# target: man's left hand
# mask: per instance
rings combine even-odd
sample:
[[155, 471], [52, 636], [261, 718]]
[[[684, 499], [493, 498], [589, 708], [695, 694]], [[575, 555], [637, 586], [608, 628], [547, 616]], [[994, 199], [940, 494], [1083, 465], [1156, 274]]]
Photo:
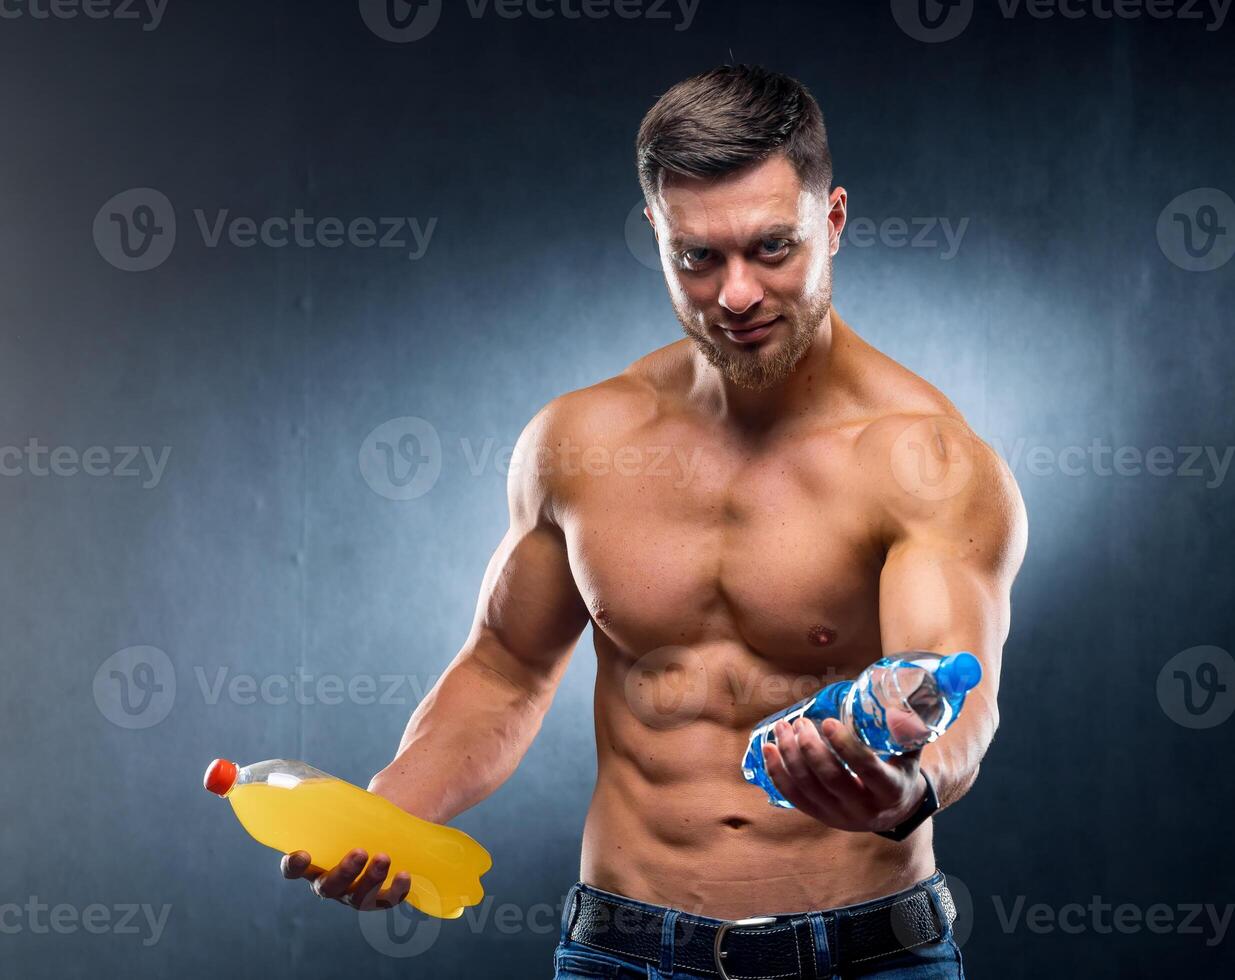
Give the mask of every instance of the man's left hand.
[[827, 719], [820, 725], [800, 717], [793, 727], [783, 720], [775, 725], [776, 744], [764, 743], [764, 760], [769, 776], [785, 798], [804, 814], [838, 829], [856, 832], [877, 832], [890, 830], [908, 818], [917, 808], [926, 794], [925, 778], [919, 770], [919, 751], [882, 760], [835, 719]]

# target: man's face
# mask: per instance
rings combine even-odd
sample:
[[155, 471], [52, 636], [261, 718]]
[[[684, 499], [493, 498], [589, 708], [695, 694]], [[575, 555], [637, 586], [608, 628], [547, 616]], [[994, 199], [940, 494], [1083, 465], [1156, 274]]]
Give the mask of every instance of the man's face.
[[709, 361], [730, 381], [747, 389], [762, 390], [782, 382], [807, 350], [831, 304], [831, 266], [845, 218], [845, 190], [836, 187], [828, 200], [803, 188], [791, 162], [780, 154], [733, 175], [717, 179], [667, 178], [661, 193], [646, 213], [655, 230], [673, 308], [684, 329]]

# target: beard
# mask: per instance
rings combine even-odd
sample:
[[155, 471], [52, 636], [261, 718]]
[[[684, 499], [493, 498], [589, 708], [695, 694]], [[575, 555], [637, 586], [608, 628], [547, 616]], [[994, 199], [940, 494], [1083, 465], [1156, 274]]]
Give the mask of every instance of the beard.
[[787, 335], [771, 346], [765, 342], [745, 348], [736, 348], [715, 340], [694, 310], [681, 305], [673, 298], [674, 311], [684, 331], [711, 365], [719, 371], [726, 380], [744, 389], [762, 391], [781, 384], [789, 375], [813, 343], [822, 320], [829, 312], [832, 303], [830, 267], [821, 289], [806, 305], [781, 311], [782, 323], [778, 325]]

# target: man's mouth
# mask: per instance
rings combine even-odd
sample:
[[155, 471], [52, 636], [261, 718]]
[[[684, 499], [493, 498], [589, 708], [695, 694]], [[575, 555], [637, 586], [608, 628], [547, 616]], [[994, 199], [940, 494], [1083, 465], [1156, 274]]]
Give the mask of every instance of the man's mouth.
[[768, 335], [780, 319], [779, 315], [763, 320], [751, 325], [739, 328], [735, 327], [722, 327], [722, 330], [729, 339], [740, 344], [748, 344], [757, 342]]

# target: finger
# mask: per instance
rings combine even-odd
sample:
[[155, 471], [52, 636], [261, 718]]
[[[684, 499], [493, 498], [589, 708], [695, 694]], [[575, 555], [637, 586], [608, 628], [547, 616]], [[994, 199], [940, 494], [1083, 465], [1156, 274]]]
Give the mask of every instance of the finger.
[[798, 734], [799, 746], [820, 785], [835, 801], [835, 807], [850, 822], [859, 825], [863, 824], [872, 809], [878, 809], [880, 805], [860, 779], [847, 769], [827, 739], [822, 738], [815, 723], [810, 722]]
[[386, 855], [378, 852], [373, 858], [364, 872], [355, 882], [350, 889], [350, 903], [359, 908], [363, 908], [371, 893], [385, 881], [390, 869], [390, 858]]
[[387, 909], [395, 907], [405, 900], [410, 891], [410, 875], [406, 872], [399, 872], [392, 881], [391, 885], [381, 891], [376, 897], [375, 906], [380, 909]]
[[877, 756], [870, 748], [859, 741], [855, 735], [834, 719], [829, 719], [822, 727], [822, 736], [839, 757], [861, 781], [864, 788], [877, 800], [885, 802], [899, 797], [902, 789], [902, 777], [891, 767]]
[[295, 879], [304, 878], [313, 880], [325, 870], [312, 864], [310, 854], [305, 851], [296, 851], [284, 855], [281, 861], [281, 870], [284, 877], [288, 879]]
[[317, 878], [313, 886], [319, 897], [340, 899], [349, 889], [353, 882], [363, 869], [367, 859], [367, 853], [361, 849], [355, 849], [350, 852], [334, 867]]
[[773, 783], [782, 796], [797, 809], [810, 817], [838, 827], [841, 817], [823, 794], [812, 796], [808, 795], [785, 767], [783, 756], [778, 743], [764, 743], [764, 757], [765, 767]]
[[[808, 801], [814, 807], [829, 810], [835, 809], [839, 802], [827, 786], [822, 783], [803, 755], [796, 731], [786, 723], [781, 722], [775, 746], [781, 761], [781, 766], [787, 776], [792, 789], [799, 797]], [[797, 802], [786, 794], [786, 799], [798, 806]]]

